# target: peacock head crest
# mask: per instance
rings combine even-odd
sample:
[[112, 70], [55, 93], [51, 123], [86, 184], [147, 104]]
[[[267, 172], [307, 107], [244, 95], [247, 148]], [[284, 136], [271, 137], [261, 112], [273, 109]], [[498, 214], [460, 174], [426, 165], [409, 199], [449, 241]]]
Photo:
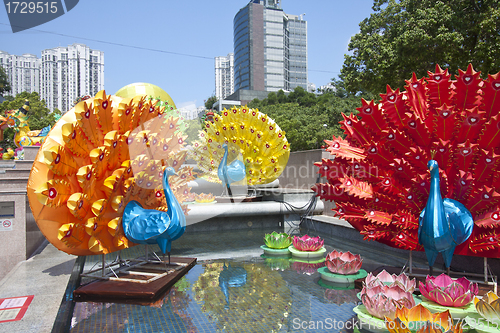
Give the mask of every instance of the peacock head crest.
[[437, 150], [436, 149], [431, 149], [430, 151], [431, 157], [433, 160], [435, 156], [437, 152]]
[[228, 145], [225, 143], [222, 145], [223, 149], [227, 150], [228, 149]]
[[439, 170], [439, 167], [437, 161], [433, 160], [430, 160], [427, 165], [430, 171], [432, 172], [434, 170]]
[[172, 167], [169, 167], [165, 168], [165, 172], [164, 170], [165, 175], [170, 176], [175, 175], [176, 173], [175, 169]]

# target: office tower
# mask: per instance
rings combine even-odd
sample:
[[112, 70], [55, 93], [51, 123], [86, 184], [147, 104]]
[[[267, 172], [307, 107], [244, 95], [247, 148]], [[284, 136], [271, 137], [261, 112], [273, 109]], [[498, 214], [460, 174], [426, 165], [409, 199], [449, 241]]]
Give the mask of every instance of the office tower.
[[59, 47], [48, 49], [42, 51], [41, 68], [41, 97], [47, 102], [47, 107], [51, 110], [57, 108], [64, 113], [73, 107], [73, 102], [79, 97], [87, 95], [93, 96], [99, 91], [104, 89], [104, 53], [97, 50], [92, 50], [87, 46], [83, 44], [74, 44], [66, 47]]
[[218, 100], [223, 100], [234, 92], [234, 53], [230, 53], [226, 56], [220, 56], [215, 58], [215, 95]]
[[302, 16], [291, 15], [284, 13], [280, 6], [279, 0], [252, 0], [235, 15], [233, 23], [234, 33], [234, 71], [235, 91], [239, 90], [276, 91], [281, 90], [290, 91], [299, 85], [307, 90], [307, 23]]
[[15, 96], [20, 93], [25, 91], [30, 93], [39, 91], [40, 87], [40, 60], [34, 54], [24, 54], [20, 56], [10, 54], [0, 50], [0, 66], [2, 66], [8, 78], [8, 80], [11, 86], [11, 91], [6, 93], [5, 95]]

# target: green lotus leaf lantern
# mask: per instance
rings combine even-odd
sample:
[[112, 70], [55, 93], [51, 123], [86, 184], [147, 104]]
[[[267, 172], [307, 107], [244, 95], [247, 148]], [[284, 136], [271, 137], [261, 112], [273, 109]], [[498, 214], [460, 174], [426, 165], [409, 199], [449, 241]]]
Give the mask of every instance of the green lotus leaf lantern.
[[268, 248], [275, 249], [284, 249], [289, 247], [292, 243], [292, 237], [290, 236], [286, 233], [279, 233], [274, 231], [270, 234], [267, 234], [264, 236], [265, 244]]

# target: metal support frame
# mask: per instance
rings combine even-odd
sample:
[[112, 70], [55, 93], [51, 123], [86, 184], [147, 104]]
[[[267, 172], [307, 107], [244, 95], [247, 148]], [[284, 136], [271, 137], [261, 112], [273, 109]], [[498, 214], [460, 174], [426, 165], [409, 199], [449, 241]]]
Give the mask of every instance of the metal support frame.
[[[112, 262], [106, 263], [104, 254], [103, 253], [100, 268], [95, 266], [99, 264], [99, 260], [87, 271], [80, 274], [79, 276], [94, 279], [101, 280], [122, 281], [138, 283], [149, 283], [181, 269], [187, 266], [189, 264], [174, 262], [168, 264], [168, 262], [160, 259], [156, 253], [152, 252], [155, 258], [149, 259], [147, 248], [146, 245], [146, 254], [145, 258], [142, 258], [123, 260], [119, 254]], [[125, 276], [141, 276], [141, 279], [136, 279], [127, 277]]]
[[[493, 287], [493, 291], [497, 294], [497, 284], [498, 280], [496, 275], [493, 275], [492, 271], [487, 262], [487, 257], [483, 257], [483, 273], [481, 274], [476, 273], [458, 272], [451, 272], [449, 267], [446, 272], [448, 275], [453, 274], [460, 274], [465, 276], [474, 277], [470, 281], [475, 283], [488, 285]], [[413, 263], [412, 252], [410, 249], [409, 254], [408, 265], [404, 265], [401, 272], [407, 273], [413, 277], [421, 277], [425, 278], [428, 274], [423, 274], [413, 273]], [[433, 269], [434, 272], [439, 273], [444, 273], [444, 271], [439, 269]], [[475, 278], [483, 278], [481, 279], [474, 279]]]

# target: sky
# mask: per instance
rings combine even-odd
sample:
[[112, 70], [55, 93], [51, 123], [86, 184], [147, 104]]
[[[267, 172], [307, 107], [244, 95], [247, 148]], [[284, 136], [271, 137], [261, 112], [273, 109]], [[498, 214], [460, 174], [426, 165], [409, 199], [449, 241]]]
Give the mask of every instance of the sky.
[[[250, 0], [175, 1], [171, 0], [80, 0], [72, 10], [51, 21], [25, 31], [12, 33], [6, 8], [0, 8], [0, 50], [16, 55], [31, 53], [40, 58], [42, 50], [79, 43], [104, 52], [104, 86], [107, 94], [113, 94], [125, 85], [136, 82], [145, 82], [157, 85], [168, 93], [178, 107], [202, 106], [207, 98], [215, 94], [215, 81], [214, 58], [233, 52], [233, 19], [238, 10], [245, 6]], [[281, 0], [281, 7], [286, 14], [302, 15], [308, 26], [308, 81], [319, 87], [326, 84], [339, 75], [351, 36], [359, 32], [359, 23], [372, 13], [373, 0]]]

